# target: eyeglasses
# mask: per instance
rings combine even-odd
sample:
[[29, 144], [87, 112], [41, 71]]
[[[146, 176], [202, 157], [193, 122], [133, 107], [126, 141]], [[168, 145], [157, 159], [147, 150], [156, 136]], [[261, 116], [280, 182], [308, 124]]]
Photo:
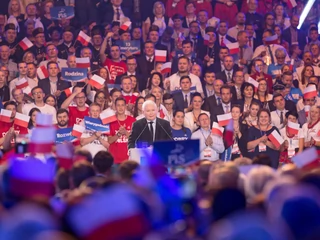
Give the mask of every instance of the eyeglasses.
[[43, 92], [34, 92], [33, 95], [39, 95], [43, 94]]

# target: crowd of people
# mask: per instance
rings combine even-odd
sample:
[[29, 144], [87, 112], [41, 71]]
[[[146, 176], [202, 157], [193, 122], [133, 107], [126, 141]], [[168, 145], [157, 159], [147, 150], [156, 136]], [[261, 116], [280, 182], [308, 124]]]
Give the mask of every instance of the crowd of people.
[[[300, 22], [300, 15], [308, 1], [292, 0], [97, 0], [93, 1], [79, 0], [6, 0], [0, 2], [0, 146], [3, 151], [2, 164], [1, 199], [4, 206], [0, 234], [5, 239], [101, 239], [257, 239], [320, 239], [320, 205], [319, 201], [320, 175], [316, 165], [305, 169], [292, 159], [300, 155], [307, 159], [313, 154], [320, 155], [320, 39], [318, 25], [320, 18], [320, 4], [316, 1], [304, 21]], [[158, 141], [185, 141], [199, 139], [200, 153], [199, 160], [187, 166], [165, 166], [150, 155], [142, 162], [131, 153], [138, 148], [148, 148]], [[52, 16], [52, 7], [73, 7], [73, 18], [57, 18]], [[85, 69], [86, 77], [77, 81], [62, 76], [63, 70]], [[44, 148], [51, 137], [46, 128], [49, 119], [55, 135], [55, 145], [46, 153]], [[69, 151], [69, 162], [66, 166], [58, 155]], [[132, 45], [139, 49], [134, 52], [122, 47]], [[69, 138], [57, 138], [68, 134]]]

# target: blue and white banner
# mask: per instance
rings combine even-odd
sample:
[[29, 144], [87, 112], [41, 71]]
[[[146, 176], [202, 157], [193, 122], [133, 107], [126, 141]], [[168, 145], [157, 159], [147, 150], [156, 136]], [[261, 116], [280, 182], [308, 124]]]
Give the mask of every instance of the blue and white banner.
[[128, 51], [133, 54], [140, 54], [141, 50], [141, 48], [140, 41], [136, 40], [130, 41], [120, 41], [120, 40], [115, 43], [120, 47], [120, 52], [122, 53], [126, 53]]
[[178, 141], [165, 141], [155, 142], [153, 146], [153, 157], [161, 161], [168, 166], [179, 166], [188, 165], [193, 163], [199, 160], [200, 156], [200, 144], [198, 139], [194, 140]]
[[86, 129], [90, 131], [99, 132], [103, 133], [108, 134], [110, 133], [110, 129], [109, 124], [104, 125], [101, 120], [101, 119], [94, 118], [88, 117], [84, 117], [85, 127]]
[[66, 19], [70, 19], [74, 17], [74, 7], [68, 6], [62, 6], [58, 7], [52, 7], [50, 10], [51, 19], [55, 20]]
[[88, 70], [87, 68], [62, 68], [61, 71], [61, 76], [63, 80], [73, 82], [83, 82], [87, 78]]
[[115, 88], [119, 90], [121, 90], [121, 88], [120, 84], [107, 84], [109, 92], [113, 89]]
[[58, 129], [56, 133], [56, 143], [71, 142], [75, 141], [77, 138], [73, 136], [72, 135], [72, 128], [65, 128], [61, 129]]
[[[181, 89], [177, 89], [173, 91], [171, 91], [171, 94], [175, 94], [179, 92], [183, 92], [182, 91]], [[196, 93], [196, 86], [194, 86], [190, 88], [190, 92], [194, 93], [195, 91]]]

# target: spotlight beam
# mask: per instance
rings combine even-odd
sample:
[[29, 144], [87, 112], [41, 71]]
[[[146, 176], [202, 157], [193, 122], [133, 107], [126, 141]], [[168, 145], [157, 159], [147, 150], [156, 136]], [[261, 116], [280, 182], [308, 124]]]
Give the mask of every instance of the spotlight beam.
[[311, 9], [314, 4], [316, 0], [309, 0], [302, 12], [300, 18], [299, 24], [297, 28], [300, 29], [306, 18]]

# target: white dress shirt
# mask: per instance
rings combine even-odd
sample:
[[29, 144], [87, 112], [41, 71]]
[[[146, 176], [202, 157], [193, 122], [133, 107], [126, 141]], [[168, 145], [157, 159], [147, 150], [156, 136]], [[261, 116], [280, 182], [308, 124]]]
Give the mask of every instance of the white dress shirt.
[[[175, 73], [168, 78], [170, 82], [170, 91], [174, 91], [180, 89], [180, 80], [181, 76], [177, 73]], [[191, 84], [192, 88], [194, 86], [196, 87], [196, 91], [200, 93], [203, 93], [203, 90], [201, 82], [198, 76], [195, 75], [191, 73], [190, 72], [188, 76], [189, 76], [191, 80]]]
[[[215, 161], [219, 159], [219, 154], [223, 152], [225, 149], [222, 137], [215, 135], [211, 134], [211, 130], [203, 130], [202, 128], [191, 134], [191, 139], [199, 139], [200, 143], [200, 159], [204, 159], [212, 161]], [[210, 146], [206, 146], [205, 142], [207, 138], [210, 134], [213, 141], [213, 144]]]
[[231, 111], [231, 103], [225, 104], [226, 103], [222, 103], [222, 108], [223, 106], [224, 113], [230, 113]]
[[240, 30], [244, 30], [245, 28], [245, 26], [243, 26], [243, 29], [239, 29], [241, 28], [237, 25], [236, 26], [229, 28], [227, 34], [231, 37], [235, 39], [237, 39], [237, 35]]
[[[271, 119], [273, 126], [277, 127], [279, 130], [283, 128], [284, 126], [283, 122], [282, 125], [280, 122], [281, 111], [279, 110], [275, 110], [270, 113], [271, 115]], [[284, 109], [282, 112], [283, 112], [283, 121], [284, 123], [285, 121], [285, 115], [287, 111], [287, 110]]]
[[[185, 127], [190, 129], [192, 133], [197, 130], [198, 126], [197, 125], [194, 121], [194, 117], [193, 112], [189, 112], [185, 114], [184, 121], [184, 125]], [[209, 116], [210, 119], [210, 113], [206, 111], [203, 110], [202, 109], [200, 114], [205, 113]]]
[[302, 127], [302, 129], [305, 141], [306, 142], [310, 141], [312, 137], [315, 141], [320, 141], [320, 136], [319, 138], [318, 133], [320, 129], [320, 122], [318, 122], [314, 127], [309, 129], [308, 127], [308, 123], [305, 123]]

